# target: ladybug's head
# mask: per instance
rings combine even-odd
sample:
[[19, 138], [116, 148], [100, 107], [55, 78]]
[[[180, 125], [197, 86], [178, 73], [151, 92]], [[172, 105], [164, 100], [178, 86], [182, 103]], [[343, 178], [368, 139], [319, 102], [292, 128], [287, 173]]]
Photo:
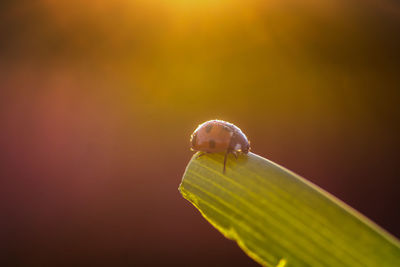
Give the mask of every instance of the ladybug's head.
[[242, 147], [242, 153], [247, 154], [250, 150], [250, 143], [249, 141], [245, 143]]

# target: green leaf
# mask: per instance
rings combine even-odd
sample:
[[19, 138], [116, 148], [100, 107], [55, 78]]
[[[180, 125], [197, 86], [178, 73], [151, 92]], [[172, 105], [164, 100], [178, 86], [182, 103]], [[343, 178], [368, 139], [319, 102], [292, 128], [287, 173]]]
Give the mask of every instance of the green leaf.
[[198, 158], [194, 155], [187, 168], [179, 189], [182, 195], [194, 205], [208, 221], [226, 237], [235, 240], [248, 255], [259, 263], [268, 266], [400, 266], [400, 242], [368, 219], [320, 188], [282, 167], [253, 153], [242, 155], [236, 160], [231, 154], [228, 160], [226, 173], [223, 175], [223, 154], [208, 154]]

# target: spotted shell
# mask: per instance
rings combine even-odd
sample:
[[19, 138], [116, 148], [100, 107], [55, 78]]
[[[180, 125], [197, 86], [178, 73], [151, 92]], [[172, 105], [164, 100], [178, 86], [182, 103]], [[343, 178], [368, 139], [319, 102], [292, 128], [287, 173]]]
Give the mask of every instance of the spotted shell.
[[243, 132], [236, 126], [231, 123], [225, 121], [219, 120], [210, 120], [198, 126], [191, 136], [191, 146], [192, 150], [196, 151], [200, 151], [208, 153], [217, 153], [221, 152], [232, 153], [242, 153], [247, 154], [250, 148], [250, 144], [247, 138]]

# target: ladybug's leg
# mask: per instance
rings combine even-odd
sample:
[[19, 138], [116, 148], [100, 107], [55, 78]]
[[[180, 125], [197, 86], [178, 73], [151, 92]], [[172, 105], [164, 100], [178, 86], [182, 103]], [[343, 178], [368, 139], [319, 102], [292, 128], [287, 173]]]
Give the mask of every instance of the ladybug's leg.
[[230, 153], [232, 152], [228, 149], [225, 154], [224, 159], [223, 174], [225, 174], [226, 170], [226, 164], [227, 158], [229, 154]]
[[235, 159], [239, 158], [238, 157], [238, 155], [236, 151], [232, 151], [231, 153], [235, 156]]
[[208, 152], [201, 152], [196, 156], [196, 160], [197, 159], [204, 155], [210, 153]]

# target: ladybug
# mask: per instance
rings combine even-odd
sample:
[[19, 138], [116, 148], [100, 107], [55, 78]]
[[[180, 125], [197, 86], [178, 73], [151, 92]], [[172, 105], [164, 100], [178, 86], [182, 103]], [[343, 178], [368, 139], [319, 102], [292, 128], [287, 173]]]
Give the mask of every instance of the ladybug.
[[245, 135], [238, 127], [231, 123], [220, 120], [209, 120], [198, 126], [191, 136], [190, 143], [191, 141], [191, 150], [204, 152], [197, 157], [199, 157], [207, 153], [216, 153], [225, 152], [224, 160], [223, 173], [225, 173], [226, 167], [227, 156], [231, 153], [237, 158], [238, 153], [247, 154], [250, 149], [250, 143]]

